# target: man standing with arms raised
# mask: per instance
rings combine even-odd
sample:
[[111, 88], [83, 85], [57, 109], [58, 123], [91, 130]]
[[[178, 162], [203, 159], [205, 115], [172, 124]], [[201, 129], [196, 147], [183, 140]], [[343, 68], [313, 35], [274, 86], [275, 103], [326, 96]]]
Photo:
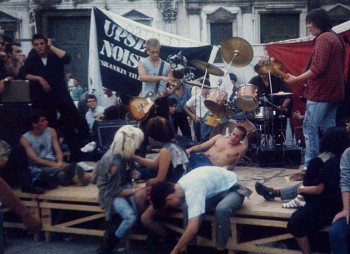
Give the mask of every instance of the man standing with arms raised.
[[168, 120], [169, 116], [169, 109], [167, 99], [166, 97], [174, 91], [166, 91], [166, 87], [167, 83], [174, 84], [175, 82], [172, 69], [169, 64], [163, 60], [159, 56], [161, 46], [159, 40], [155, 38], [151, 38], [146, 41], [145, 45], [147, 52], [149, 56], [145, 58], [140, 60], [138, 68], [138, 72], [142, 83], [142, 89], [140, 95], [141, 97], [145, 97], [150, 92], [159, 93], [164, 93], [164, 97], [157, 100], [155, 103], [158, 107], [151, 109], [149, 116], [145, 120], [140, 123], [140, 129], [145, 133], [145, 138], [140, 150], [142, 156], [145, 155], [148, 143], [147, 132], [147, 125], [149, 119], [155, 116], [161, 116]]
[[305, 138], [306, 148], [304, 168], [306, 170], [308, 164], [311, 159], [319, 154], [319, 127], [324, 131], [336, 125], [336, 120], [337, 104], [344, 99], [344, 92], [345, 88], [344, 79], [345, 51], [345, 46], [341, 39], [331, 30], [332, 26], [328, 13], [322, 9], [314, 9], [306, 17], [306, 24], [311, 34], [315, 36], [312, 54], [303, 74], [296, 76], [289, 74], [285, 81], [289, 84], [307, 81], [304, 94], [307, 100], [306, 109], [303, 125], [303, 130]]
[[41, 34], [35, 34], [32, 38], [33, 49], [29, 54], [27, 59], [20, 73], [20, 78], [31, 80], [31, 93], [33, 101], [33, 108], [38, 108], [46, 111], [49, 123], [53, 127], [57, 127], [57, 111], [60, 113], [64, 130], [64, 135], [70, 150], [72, 160], [79, 160], [78, 156], [80, 152], [81, 142], [89, 139], [89, 130], [86, 121], [79, 114], [76, 108], [67, 88], [64, 73], [64, 66], [70, 62], [70, 55], [53, 45], [51, 39], [46, 38]]

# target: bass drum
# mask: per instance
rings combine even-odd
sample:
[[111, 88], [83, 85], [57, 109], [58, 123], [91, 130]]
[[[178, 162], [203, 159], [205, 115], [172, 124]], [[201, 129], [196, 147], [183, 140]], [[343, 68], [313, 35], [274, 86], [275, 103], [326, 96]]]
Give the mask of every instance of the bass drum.
[[234, 120], [231, 120], [225, 123], [222, 123], [213, 128], [209, 138], [211, 138], [218, 134], [220, 134], [228, 137], [236, 126], [241, 126], [245, 128], [247, 132], [247, 136], [243, 139], [243, 143], [248, 145], [250, 147], [255, 144], [258, 144], [259, 138], [258, 132], [254, 124], [248, 120], [242, 120], [238, 121]]

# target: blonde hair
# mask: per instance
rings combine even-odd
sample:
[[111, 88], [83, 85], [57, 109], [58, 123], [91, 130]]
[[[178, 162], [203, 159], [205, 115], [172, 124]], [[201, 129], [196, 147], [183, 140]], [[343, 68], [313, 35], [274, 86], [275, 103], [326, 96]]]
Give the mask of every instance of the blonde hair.
[[127, 158], [131, 157], [140, 146], [144, 138], [144, 135], [142, 131], [138, 128], [131, 125], [125, 125], [118, 130], [115, 135], [111, 147], [113, 154], [119, 154], [122, 158]]

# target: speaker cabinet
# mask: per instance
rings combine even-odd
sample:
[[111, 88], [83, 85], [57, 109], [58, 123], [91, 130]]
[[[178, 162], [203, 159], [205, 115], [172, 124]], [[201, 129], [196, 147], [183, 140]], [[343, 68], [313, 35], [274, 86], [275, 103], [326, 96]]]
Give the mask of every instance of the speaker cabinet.
[[258, 151], [258, 158], [260, 167], [273, 166], [294, 165], [296, 166], [301, 164], [301, 160], [302, 152], [301, 148], [296, 145], [291, 145], [289, 146], [283, 145], [279, 146], [268, 146], [260, 147]]
[[95, 121], [93, 128], [94, 135], [94, 139], [96, 142], [98, 147], [102, 150], [108, 150], [113, 140], [115, 134], [118, 130], [120, 128], [125, 125], [130, 125], [137, 126], [137, 122], [136, 121], [114, 120], [108, 120], [106, 121]]

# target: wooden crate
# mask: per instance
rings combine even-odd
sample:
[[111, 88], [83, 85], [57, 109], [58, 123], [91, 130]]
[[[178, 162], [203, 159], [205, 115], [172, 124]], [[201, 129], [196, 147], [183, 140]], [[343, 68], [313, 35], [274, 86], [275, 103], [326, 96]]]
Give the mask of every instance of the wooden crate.
[[[104, 219], [104, 212], [100, 207], [98, 201], [98, 189], [96, 185], [89, 184], [91, 185], [85, 187], [77, 186], [62, 187], [57, 189], [48, 191], [44, 194], [38, 195], [39, 205], [43, 227], [42, 231], [44, 231], [46, 241], [50, 241], [50, 232], [56, 232], [76, 234], [87, 235], [103, 236], [104, 231], [104, 227], [100, 227], [103, 229], [87, 228], [82, 226], [83, 223], [91, 222], [97, 220]], [[64, 221], [56, 222], [53, 215], [54, 211], [60, 211]], [[74, 216], [70, 217], [68, 211], [78, 211], [79, 217]], [[103, 224], [105, 220], [101, 220]]]

